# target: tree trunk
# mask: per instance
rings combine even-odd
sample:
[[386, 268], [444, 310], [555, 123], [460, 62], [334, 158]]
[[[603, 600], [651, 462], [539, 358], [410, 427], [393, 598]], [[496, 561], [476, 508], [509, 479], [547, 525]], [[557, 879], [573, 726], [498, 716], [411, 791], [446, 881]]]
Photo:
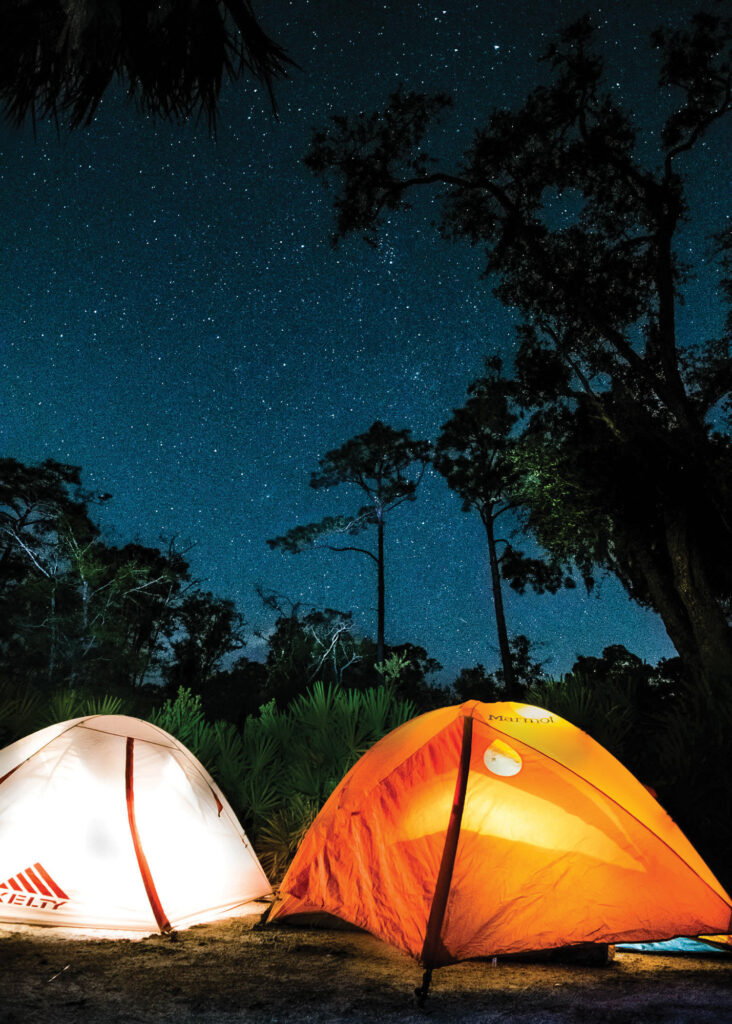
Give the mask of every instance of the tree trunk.
[[706, 568], [687, 527], [683, 514], [666, 510], [665, 535], [656, 536], [653, 541], [642, 535], [626, 539], [627, 547], [646, 587], [653, 608], [660, 615], [669, 636], [688, 674], [699, 688], [709, 696], [713, 693], [725, 695], [732, 693], [732, 633], [718, 599], [708, 581]]
[[695, 643], [700, 671], [709, 693], [732, 694], [732, 635], [726, 615], [709, 580], [708, 571], [685, 517], [677, 514], [666, 518], [666, 534], [675, 587], [686, 612], [691, 632]]
[[502, 594], [502, 588], [496, 546], [493, 517], [489, 509], [483, 517], [488, 543], [491, 578], [496, 624], [505, 688], [505, 695], [508, 700], [518, 699], [517, 685], [509, 645]]
[[661, 618], [667, 633], [688, 673], [694, 678], [695, 683], [701, 687], [704, 683], [698, 664], [698, 654], [695, 641], [685, 609], [674, 586], [672, 569], [667, 558], [660, 558], [658, 551], [660, 545], [651, 543], [646, 537], [627, 539], [627, 550], [631, 554], [632, 562], [647, 589], [651, 606]]
[[384, 660], [385, 640], [385, 593], [384, 570], [384, 528], [383, 509], [378, 506], [377, 513], [378, 539], [378, 601], [377, 624], [377, 663], [382, 664]]

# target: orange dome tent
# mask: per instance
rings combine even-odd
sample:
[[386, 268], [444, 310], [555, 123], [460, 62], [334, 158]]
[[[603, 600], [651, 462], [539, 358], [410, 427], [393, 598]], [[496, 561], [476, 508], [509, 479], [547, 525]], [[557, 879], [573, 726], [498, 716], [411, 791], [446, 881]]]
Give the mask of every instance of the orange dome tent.
[[284, 879], [271, 920], [299, 913], [330, 912], [413, 954], [427, 968], [426, 985], [432, 968], [473, 957], [515, 953], [592, 942], [640, 941], [732, 931], [732, 901], [708, 867], [657, 801], [612, 755], [571, 723], [538, 708], [516, 703], [485, 704], [473, 701], [424, 714], [386, 735], [359, 760], [334, 791], [306, 835]]

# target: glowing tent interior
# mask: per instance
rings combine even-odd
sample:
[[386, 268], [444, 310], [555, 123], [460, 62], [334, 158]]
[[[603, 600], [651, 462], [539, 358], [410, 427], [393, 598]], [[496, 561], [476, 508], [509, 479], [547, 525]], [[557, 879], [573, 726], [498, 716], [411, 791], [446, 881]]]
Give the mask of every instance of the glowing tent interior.
[[25, 737], [0, 751], [0, 921], [128, 931], [168, 931], [204, 921], [247, 912], [247, 904], [271, 892], [271, 887], [232, 809], [210, 775], [181, 743], [157, 726], [128, 716], [90, 716], [57, 724]]
[[365, 929], [413, 955], [428, 969], [473, 957], [524, 952], [592, 942], [645, 941], [732, 931], [732, 904], [726, 892], [680, 830], [649, 792], [607, 751], [572, 724], [539, 708], [513, 703], [484, 704], [474, 701], [424, 714], [390, 733], [366, 752], [337, 787], [307, 833], [285, 877], [270, 921], [300, 913], [329, 912]]

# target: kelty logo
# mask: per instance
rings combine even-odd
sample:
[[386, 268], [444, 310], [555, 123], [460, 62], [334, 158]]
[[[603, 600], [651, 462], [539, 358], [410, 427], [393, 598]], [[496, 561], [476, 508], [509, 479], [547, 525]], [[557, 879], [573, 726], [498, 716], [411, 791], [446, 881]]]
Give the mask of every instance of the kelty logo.
[[40, 863], [36, 863], [0, 884], [0, 904], [30, 907], [28, 908], [59, 910], [70, 899]]

